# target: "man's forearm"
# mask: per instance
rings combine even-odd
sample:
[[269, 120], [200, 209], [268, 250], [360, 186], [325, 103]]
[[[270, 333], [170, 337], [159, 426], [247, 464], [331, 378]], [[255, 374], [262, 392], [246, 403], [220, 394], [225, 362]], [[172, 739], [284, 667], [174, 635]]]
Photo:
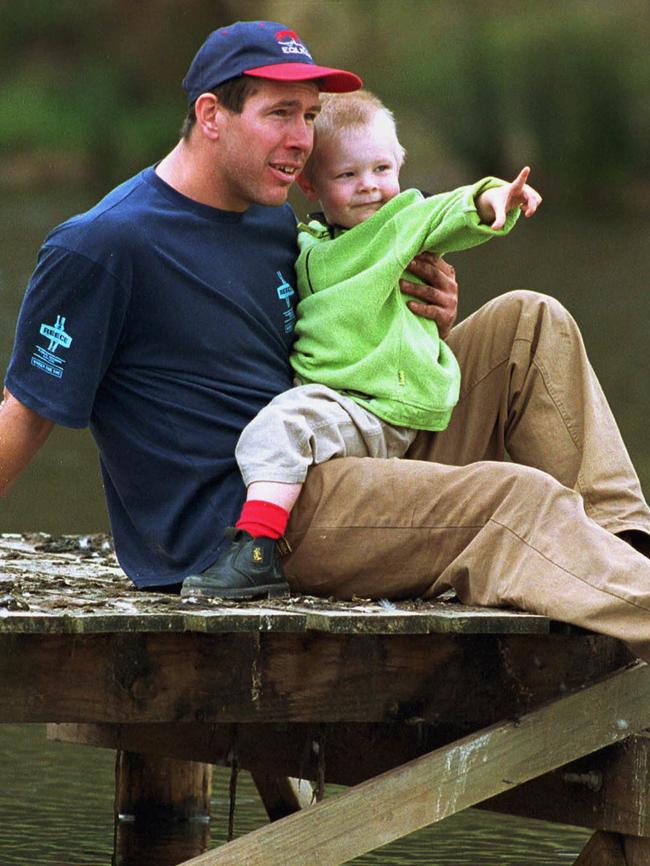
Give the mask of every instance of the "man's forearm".
[[46, 440], [54, 426], [54, 422], [44, 418], [20, 402], [4, 388], [3, 401], [0, 405], [0, 498], [5, 496]]

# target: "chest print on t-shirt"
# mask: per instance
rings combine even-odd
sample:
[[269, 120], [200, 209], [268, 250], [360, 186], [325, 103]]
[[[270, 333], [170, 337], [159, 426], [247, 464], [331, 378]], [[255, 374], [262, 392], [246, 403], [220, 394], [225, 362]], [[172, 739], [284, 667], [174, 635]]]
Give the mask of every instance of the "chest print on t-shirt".
[[295, 290], [285, 279], [281, 271], [277, 271], [276, 273], [280, 283], [277, 287], [277, 295], [280, 301], [286, 304], [286, 308], [283, 312], [284, 326], [285, 333], [291, 333], [294, 328], [296, 317], [291, 301], [291, 297], [295, 294]]

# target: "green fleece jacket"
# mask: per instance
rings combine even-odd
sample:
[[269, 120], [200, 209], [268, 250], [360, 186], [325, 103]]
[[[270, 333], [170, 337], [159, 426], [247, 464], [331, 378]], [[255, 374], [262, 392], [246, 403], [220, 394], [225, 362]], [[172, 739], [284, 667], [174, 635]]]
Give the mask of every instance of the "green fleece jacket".
[[348, 230], [329, 228], [316, 221], [299, 227], [300, 254], [297, 263], [299, 301], [295, 343], [291, 363], [302, 383], [321, 383], [341, 392], [390, 424], [425, 430], [444, 430], [459, 396], [460, 369], [449, 347], [439, 338], [436, 323], [413, 314], [406, 305], [409, 299], [399, 291], [399, 278], [418, 279], [403, 271], [416, 254], [426, 249], [441, 254], [469, 248], [509, 232], [519, 215], [519, 209], [510, 212], [505, 227], [497, 232], [480, 223], [474, 198], [485, 190], [505, 183], [495, 178], [486, 178], [474, 185], [425, 199], [418, 190], [407, 190], [397, 195], [366, 221]]

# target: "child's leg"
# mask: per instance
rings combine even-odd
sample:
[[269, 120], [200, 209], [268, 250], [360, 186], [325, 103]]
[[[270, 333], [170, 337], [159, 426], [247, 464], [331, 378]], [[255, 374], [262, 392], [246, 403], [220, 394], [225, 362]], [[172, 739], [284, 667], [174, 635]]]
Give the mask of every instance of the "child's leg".
[[302, 489], [303, 483], [297, 483], [293, 484], [289, 483], [268, 481], [258, 481], [251, 483], [247, 490], [247, 500], [261, 500], [272, 503], [289, 511], [291, 511]]
[[279, 538], [284, 534], [290, 513], [298, 498], [309, 467], [335, 458], [349, 456], [369, 456], [381, 458], [403, 456], [415, 436], [413, 431], [388, 425], [345, 396], [322, 385], [305, 385], [290, 390], [278, 396], [250, 422], [241, 435], [236, 452], [237, 461], [248, 489], [246, 502], [237, 526], [256, 536]]
[[284, 535], [290, 512], [297, 499], [310, 466], [338, 457], [353, 456], [384, 458], [402, 456], [416, 436], [414, 431], [387, 425], [348, 398], [321, 385], [307, 385], [292, 389], [278, 396], [244, 429], [237, 446], [236, 455], [243, 478], [248, 487], [248, 496], [235, 530], [227, 530], [230, 542], [213, 565], [200, 575], [191, 575], [185, 579], [181, 594], [243, 599], [289, 592], [282, 569], [277, 541]]
[[264, 537], [278, 539], [284, 536], [290, 513], [297, 500], [303, 485], [302, 483], [293, 484], [274, 481], [261, 481], [251, 483], [247, 490], [247, 497], [235, 528], [244, 530], [254, 537]]

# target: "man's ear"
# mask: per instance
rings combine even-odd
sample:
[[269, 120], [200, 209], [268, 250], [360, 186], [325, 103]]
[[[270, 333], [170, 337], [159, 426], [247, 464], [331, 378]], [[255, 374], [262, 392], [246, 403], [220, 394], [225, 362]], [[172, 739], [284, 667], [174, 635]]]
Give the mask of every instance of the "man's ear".
[[197, 124], [208, 139], [215, 140], [219, 138], [219, 121], [220, 115], [223, 110], [216, 96], [210, 93], [204, 93], [199, 96], [195, 103], [195, 112]]
[[319, 197], [311, 181], [303, 171], [297, 176], [296, 181], [304, 194], [310, 201], [317, 201]]

